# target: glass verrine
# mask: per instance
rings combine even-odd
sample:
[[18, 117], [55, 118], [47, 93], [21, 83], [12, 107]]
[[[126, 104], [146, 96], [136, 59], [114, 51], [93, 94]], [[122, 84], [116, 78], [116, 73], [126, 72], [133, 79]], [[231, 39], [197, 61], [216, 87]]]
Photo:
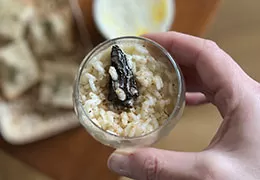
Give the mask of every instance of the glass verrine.
[[[179, 67], [169, 53], [162, 46], [157, 43], [146, 38], [141, 37], [129, 36], [108, 40], [100, 44], [96, 47], [85, 57], [80, 66], [75, 80], [74, 87], [73, 97], [74, 103], [74, 109], [77, 116], [80, 122], [91, 135], [97, 140], [103, 144], [109, 146], [116, 148], [121, 148], [147, 146], [151, 145], [160, 139], [164, 136], [168, 135], [173, 128], [176, 124], [182, 115], [185, 104], [185, 86], [183, 76]], [[148, 133], [140, 136], [128, 137], [130, 136], [120, 136], [105, 130], [98, 125], [89, 117], [87, 113], [82, 104], [80, 96], [80, 83], [82, 75], [84, 68], [90, 66], [90, 62], [93, 62], [100, 54], [104, 54], [104, 52], [111, 48], [114, 45], [140, 45], [146, 48], [156, 61], [162, 62], [175, 73], [176, 77], [176, 97], [174, 97], [176, 102], [169, 115], [159, 127]]]

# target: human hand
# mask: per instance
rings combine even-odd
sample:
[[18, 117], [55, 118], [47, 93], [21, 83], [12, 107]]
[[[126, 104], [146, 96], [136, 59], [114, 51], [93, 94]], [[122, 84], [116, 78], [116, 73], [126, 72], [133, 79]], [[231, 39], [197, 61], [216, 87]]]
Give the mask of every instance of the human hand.
[[161, 150], [150, 148], [145, 148], [122, 150], [116, 150], [110, 157], [108, 161], [108, 167], [112, 170], [121, 175], [140, 180], [146, 179], [153, 180], [243, 180], [255, 180], [260, 179], [260, 96], [260, 85], [246, 74], [235, 62], [232, 58], [217, 46], [214, 42], [174, 32], [169, 32], [146, 35], [146, 37], [156, 41], [167, 49], [171, 53], [175, 60], [180, 66], [183, 72], [187, 87], [186, 102], [193, 105], [209, 102], [213, 103], [217, 107], [223, 118], [223, 121], [217, 133], [207, 148], [201, 152], [181, 152]]

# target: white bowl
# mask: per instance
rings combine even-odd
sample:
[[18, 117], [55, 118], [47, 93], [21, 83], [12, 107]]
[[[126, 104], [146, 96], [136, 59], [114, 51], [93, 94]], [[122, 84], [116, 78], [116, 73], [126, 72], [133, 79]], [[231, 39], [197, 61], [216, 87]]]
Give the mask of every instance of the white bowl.
[[[106, 39], [110, 39], [122, 36], [138, 36], [145, 33], [158, 32], [164, 32], [170, 30], [174, 20], [175, 14], [175, 0], [94, 0], [93, 5], [93, 14], [94, 20], [100, 32]], [[156, 21], [153, 16], [156, 11], [160, 10], [160, 6], [167, 10], [162, 12], [166, 13], [160, 21], [154, 22]], [[147, 9], [143, 8], [146, 7]]]

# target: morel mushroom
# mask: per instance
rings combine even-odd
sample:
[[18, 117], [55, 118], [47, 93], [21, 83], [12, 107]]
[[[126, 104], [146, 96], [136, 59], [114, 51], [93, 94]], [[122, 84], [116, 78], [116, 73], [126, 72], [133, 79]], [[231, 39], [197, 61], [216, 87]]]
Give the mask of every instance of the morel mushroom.
[[111, 100], [114, 105], [128, 108], [133, 107], [135, 99], [139, 96], [139, 92], [137, 86], [134, 75], [131, 68], [128, 63], [127, 58], [123, 51], [119, 48], [120, 47], [116, 45], [112, 47], [111, 56], [111, 65], [109, 69], [110, 78], [109, 85], [109, 92], [108, 99], [110, 102]]

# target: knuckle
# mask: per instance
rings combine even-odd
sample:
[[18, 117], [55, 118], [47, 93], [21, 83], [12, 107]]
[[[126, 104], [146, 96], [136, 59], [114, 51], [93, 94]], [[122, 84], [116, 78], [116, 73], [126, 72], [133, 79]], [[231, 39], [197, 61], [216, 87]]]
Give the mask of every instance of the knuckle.
[[[225, 179], [228, 177], [228, 173], [229, 169], [231, 172], [231, 167], [229, 162], [221, 155], [221, 156], [214, 154], [215, 155], [211, 154], [206, 155], [201, 158], [200, 159], [196, 165], [195, 170], [197, 173], [197, 178], [195, 179], [210, 180], [221, 179]], [[223, 168], [224, 167], [226, 168]]]
[[205, 49], [214, 50], [219, 49], [219, 47], [216, 42], [213, 41], [208, 39], [205, 39], [204, 42], [204, 47]]
[[142, 170], [144, 178], [148, 180], [158, 180], [160, 175], [162, 165], [161, 162], [155, 152], [151, 150], [147, 150], [143, 151], [140, 151], [135, 154], [136, 157], [134, 158], [137, 158], [142, 155]]
[[203, 157], [204, 158], [201, 158], [199, 162], [198, 161], [195, 167], [195, 172], [197, 172], [197, 175], [195, 179], [209, 180], [213, 180], [214, 178], [214, 176], [212, 170], [213, 166], [214, 166], [211, 160], [207, 158]]
[[258, 93], [260, 94], [260, 83], [257, 82], [256, 86], [257, 88]]
[[158, 169], [158, 161], [156, 157], [155, 156], [151, 156], [150, 158], [145, 159], [144, 164], [144, 170], [146, 177], [148, 180], [152, 180], [157, 179]]
[[215, 44], [217, 43], [213, 41], [208, 39], [203, 39], [202, 45], [199, 51], [198, 52], [196, 57], [197, 61], [201, 61], [203, 58], [200, 57], [203, 56], [206, 52], [206, 54], [211, 53], [219, 52], [221, 50], [217, 44]]

